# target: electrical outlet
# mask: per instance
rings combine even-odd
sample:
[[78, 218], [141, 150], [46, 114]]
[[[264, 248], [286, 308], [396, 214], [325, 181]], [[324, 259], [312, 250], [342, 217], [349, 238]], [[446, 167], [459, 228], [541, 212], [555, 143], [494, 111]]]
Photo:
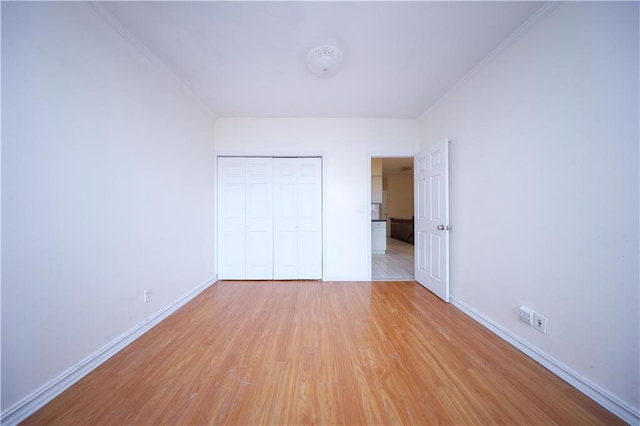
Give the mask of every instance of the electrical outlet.
[[534, 314], [534, 323], [533, 325], [535, 329], [545, 334], [546, 334], [547, 319], [544, 317], [538, 314]]
[[519, 309], [519, 314], [520, 320], [532, 326], [534, 325], [534, 317], [535, 313], [532, 309], [525, 306], [520, 306]]
[[146, 303], [150, 302], [152, 295], [152, 289], [150, 288], [144, 290], [144, 303]]

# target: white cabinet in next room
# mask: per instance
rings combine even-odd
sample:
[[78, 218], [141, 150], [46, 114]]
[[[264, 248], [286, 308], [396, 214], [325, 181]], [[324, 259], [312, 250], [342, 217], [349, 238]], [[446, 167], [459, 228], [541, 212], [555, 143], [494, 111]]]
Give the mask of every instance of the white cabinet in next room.
[[386, 250], [386, 221], [382, 220], [378, 221], [371, 221], [372, 231], [372, 254], [385, 254]]

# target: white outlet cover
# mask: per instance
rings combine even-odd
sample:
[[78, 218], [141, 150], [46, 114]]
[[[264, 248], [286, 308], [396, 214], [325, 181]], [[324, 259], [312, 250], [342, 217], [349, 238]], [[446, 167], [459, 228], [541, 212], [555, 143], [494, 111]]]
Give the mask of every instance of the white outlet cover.
[[535, 329], [543, 333], [544, 334], [546, 334], [547, 326], [547, 322], [546, 318], [540, 315], [536, 314], [535, 313], [533, 317], [534, 321], [533, 325]]
[[532, 326], [534, 325], [534, 317], [535, 313], [532, 309], [527, 307], [523, 305], [519, 307], [519, 314], [520, 320]]

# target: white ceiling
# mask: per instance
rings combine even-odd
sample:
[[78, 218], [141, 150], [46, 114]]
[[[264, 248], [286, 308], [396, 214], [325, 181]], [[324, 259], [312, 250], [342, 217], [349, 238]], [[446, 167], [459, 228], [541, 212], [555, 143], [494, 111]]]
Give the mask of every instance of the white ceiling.
[[[540, 2], [274, 2], [267, 1], [246, 2], [107, 2], [100, 4], [138, 43], [142, 43], [201, 99], [216, 117], [347, 117], [414, 118], [419, 116], [544, 4]], [[306, 70], [305, 57], [310, 48], [329, 40], [343, 50], [345, 59], [341, 72], [329, 78], [317, 77]]]

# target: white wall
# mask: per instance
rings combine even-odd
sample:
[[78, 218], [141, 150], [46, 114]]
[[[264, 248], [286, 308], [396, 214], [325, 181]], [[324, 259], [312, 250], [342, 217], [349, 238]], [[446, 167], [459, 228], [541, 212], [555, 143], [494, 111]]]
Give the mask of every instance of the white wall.
[[[213, 121], [179, 86], [101, 20], [89, 5], [82, 3], [2, 3], [2, 406], [4, 410], [95, 351], [214, 276], [214, 214]], [[153, 287], [153, 300], [143, 305], [143, 289]]]
[[[421, 121], [421, 147], [448, 136], [451, 140], [451, 297], [464, 303], [635, 408], [639, 408], [639, 307], [638, 152], [639, 139], [638, 120], [638, 3], [563, 3], [529, 32], [481, 68]], [[542, 334], [518, 321], [516, 309], [522, 303], [548, 317], [548, 334]]]
[[324, 159], [324, 213], [324, 280], [365, 280], [370, 278], [370, 253], [369, 242], [371, 229], [370, 224], [370, 156], [385, 156], [380, 154], [413, 154], [418, 146], [418, 124], [416, 120], [378, 119], [307, 119], [301, 118], [273, 119], [234, 118], [217, 120], [215, 133], [216, 153], [220, 155], [253, 155], [296, 156], [321, 155]]

